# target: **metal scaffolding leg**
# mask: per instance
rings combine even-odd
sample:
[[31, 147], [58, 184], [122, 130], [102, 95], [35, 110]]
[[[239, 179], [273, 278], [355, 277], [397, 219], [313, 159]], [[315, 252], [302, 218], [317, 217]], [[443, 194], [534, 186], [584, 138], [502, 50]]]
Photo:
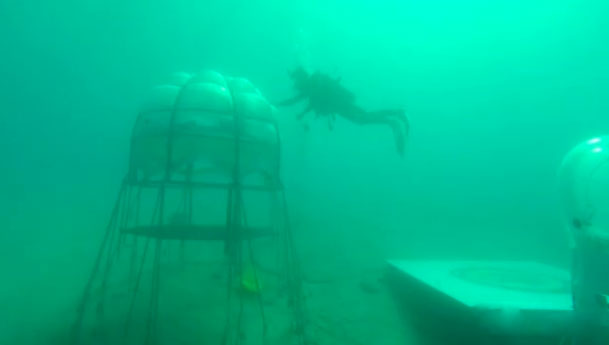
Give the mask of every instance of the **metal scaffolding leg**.
[[[244, 314], [244, 296], [234, 288], [240, 283], [246, 261], [252, 262], [254, 285], [259, 286], [259, 268], [255, 258], [255, 251], [243, 195], [234, 185], [227, 189], [226, 220], [226, 256], [228, 260], [227, 301], [227, 317], [222, 345], [237, 345], [244, 342], [244, 328], [246, 320]], [[147, 318], [144, 323], [144, 336], [142, 340], [144, 345], [157, 345], [159, 340], [158, 333], [159, 304], [161, 285], [161, 268], [163, 240], [160, 236], [148, 236], [143, 242], [137, 240], [138, 236], [133, 236], [130, 246], [123, 248], [131, 251], [126, 257], [128, 265], [128, 286], [129, 298], [126, 304], [126, 313], [122, 335], [123, 342], [133, 344], [131, 333], [138, 298], [146, 269], [151, 263], [150, 292], [147, 310]], [[99, 283], [101, 296], [98, 296], [98, 312], [103, 312], [106, 301], [105, 294], [112, 281], [111, 277], [117, 256], [119, 243], [126, 235], [122, 233], [122, 228], [126, 223], [123, 217], [124, 212], [130, 212], [134, 218], [139, 217], [137, 208], [141, 205], [142, 191], [130, 194], [128, 190], [129, 186], [123, 186], [120, 191], [94, 265], [77, 312], [77, 319], [74, 325], [72, 341], [73, 345], [80, 344], [79, 337], [91, 298], [91, 292]], [[271, 201], [275, 209], [274, 216], [277, 230], [274, 242], [277, 249], [277, 260], [281, 265], [284, 279], [288, 294], [288, 303], [293, 315], [292, 329], [300, 344], [306, 344], [306, 311], [299, 266], [289, 222], [287, 203], [285, 194], [280, 188], [276, 188]], [[262, 344], [267, 342], [268, 328], [262, 295], [258, 293], [256, 301], [261, 324]], [[166, 201], [164, 193], [158, 193], [152, 213], [151, 224], [162, 224], [163, 205]], [[193, 207], [190, 200], [186, 205], [187, 210]], [[193, 191], [189, 191], [187, 199], [191, 200]], [[136, 195], [133, 199], [128, 195]]]
[[162, 243], [162, 239], [157, 239], [155, 245], [155, 253], [153, 267], [153, 272], [151, 288], [150, 304], [148, 314], [148, 321], [146, 331], [145, 345], [157, 345], [157, 332], [158, 310], [159, 299], [160, 279], [160, 260]]
[[112, 238], [116, 230], [115, 226], [120, 210], [121, 201], [126, 187], [126, 183], [123, 183], [115, 204], [101, 244], [91, 273], [84, 289], [83, 295], [77, 310], [76, 320], [73, 326], [71, 338], [71, 344], [78, 344], [82, 327], [84, 321], [85, 315], [91, 292], [99, 271], [107, 249], [111, 244]]

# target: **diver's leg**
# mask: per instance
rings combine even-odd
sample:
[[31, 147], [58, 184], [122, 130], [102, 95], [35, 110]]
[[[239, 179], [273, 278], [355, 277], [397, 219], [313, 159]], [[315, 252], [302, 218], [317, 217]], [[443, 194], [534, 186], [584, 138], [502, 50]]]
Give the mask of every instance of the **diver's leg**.
[[307, 95], [299, 94], [291, 98], [277, 103], [277, 105], [282, 106], [288, 106], [293, 105], [305, 99]]
[[394, 119], [398, 120], [401, 125], [403, 126], [405, 135], [408, 135], [410, 128], [408, 117], [406, 115], [404, 110], [400, 109], [395, 109], [393, 110], [383, 110], [379, 111], [369, 112], [369, 116], [377, 118]]
[[408, 136], [410, 131], [410, 122], [404, 110], [397, 110], [395, 111], [394, 112], [395, 116], [401, 123], [404, 128], [404, 129], [406, 136]]
[[368, 112], [358, 107], [354, 106], [345, 111], [340, 113], [339, 115], [348, 120], [356, 124], [362, 125], [374, 123], [383, 123], [372, 117]]
[[305, 115], [311, 111], [312, 109], [311, 105], [308, 105], [297, 117], [297, 119], [301, 121], [303, 126], [304, 131], [307, 132], [310, 130], [310, 127], [308, 122], [304, 122], [302, 121]]
[[396, 109], [392, 110], [385, 110], [370, 112], [367, 115], [371, 117], [387, 124], [392, 128], [396, 142], [397, 149], [400, 156], [403, 156], [404, 154], [406, 142], [406, 137], [408, 137], [410, 128], [409, 122], [404, 110], [400, 109]]
[[394, 133], [394, 137], [396, 142], [396, 148], [400, 156], [403, 157], [405, 153], [406, 139], [404, 138], [408, 135], [407, 128], [405, 132], [397, 121], [392, 121], [391, 120], [390, 125]]
[[405, 139], [408, 134], [409, 127], [408, 126], [408, 122], [403, 111], [401, 110], [387, 110], [371, 112], [367, 112], [358, 107], [353, 107], [349, 113], [340, 114], [345, 118], [357, 124], [363, 125], [368, 124], [380, 124], [389, 125], [393, 132], [396, 144], [396, 148], [399, 155], [403, 156], [405, 152], [405, 145], [406, 141]]
[[[311, 105], [309, 104], [302, 112], [297, 115], [297, 120], [302, 121], [305, 115], [311, 111], [312, 109]], [[309, 131], [309, 127], [308, 123], [303, 123], [303, 129], [307, 132]]]

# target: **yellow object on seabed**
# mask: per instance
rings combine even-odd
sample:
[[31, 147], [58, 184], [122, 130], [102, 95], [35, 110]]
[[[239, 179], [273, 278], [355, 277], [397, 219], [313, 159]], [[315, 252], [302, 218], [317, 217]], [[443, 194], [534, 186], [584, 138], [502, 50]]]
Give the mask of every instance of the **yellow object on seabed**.
[[245, 292], [257, 294], [261, 292], [262, 287], [259, 275], [255, 268], [253, 264], [249, 263], [244, 266], [241, 276], [241, 289]]

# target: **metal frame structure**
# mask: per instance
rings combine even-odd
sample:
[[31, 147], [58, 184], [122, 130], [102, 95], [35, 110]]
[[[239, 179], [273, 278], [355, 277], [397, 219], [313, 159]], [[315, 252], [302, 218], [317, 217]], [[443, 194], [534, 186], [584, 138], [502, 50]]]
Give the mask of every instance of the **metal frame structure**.
[[[236, 279], [241, 276], [246, 258], [254, 262], [252, 240], [264, 236], [276, 236], [279, 240], [278, 253], [282, 259], [283, 277], [288, 293], [288, 302], [293, 316], [291, 326], [299, 344], [306, 344], [306, 312], [299, 266], [290, 226], [285, 192], [279, 177], [280, 155], [281, 149], [277, 124], [272, 120], [254, 119], [267, 122], [275, 128], [277, 163], [273, 176], [262, 184], [243, 184], [241, 172], [242, 117], [234, 102], [233, 91], [229, 89], [233, 102], [232, 113], [223, 115], [232, 116], [234, 125], [233, 138], [235, 142], [233, 171], [229, 182], [194, 181], [189, 171], [179, 174], [183, 177], [178, 179], [172, 165], [177, 113], [186, 109], [179, 107], [183, 92], [192, 83], [193, 77], [180, 88], [172, 109], [164, 109], [155, 111], [170, 111], [170, 122], [167, 134], [166, 163], [162, 178], [156, 180], [144, 179], [139, 176], [133, 160], [133, 151], [136, 138], [135, 129], [132, 138], [129, 171], [122, 184], [96, 258], [77, 311], [77, 317], [72, 330], [72, 345], [81, 344], [84, 321], [93, 303], [92, 291], [100, 292], [96, 311], [103, 312], [106, 300], [106, 294], [109, 278], [113, 271], [113, 266], [128, 237], [132, 238], [130, 258], [129, 279], [133, 282], [122, 338], [127, 339], [131, 329], [136, 298], [141, 289], [142, 277], [152, 245], [152, 276], [150, 298], [143, 343], [147, 345], [158, 345], [157, 328], [161, 274], [162, 248], [166, 240], [193, 241], [223, 241], [228, 262], [227, 296], [228, 308], [222, 345], [241, 343], [241, 323], [243, 308], [243, 296], [238, 295], [239, 311], [234, 325], [231, 304], [235, 302], [232, 297]], [[193, 214], [198, 210], [193, 204], [194, 194], [205, 193], [211, 190], [218, 190], [226, 192], [226, 223], [219, 225], [201, 225], [193, 223]], [[268, 228], [248, 227], [243, 191], [253, 191], [269, 193], [277, 208], [275, 225]], [[168, 192], [177, 190], [182, 194], [182, 205], [185, 216], [183, 223], [175, 224], [168, 221]], [[146, 221], [142, 215], [145, 191], [152, 191], [156, 196], [152, 212]], [[265, 339], [267, 332], [267, 326], [261, 297], [258, 293], [258, 301]], [[145, 241], [142, 246], [137, 243], [142, 237]], [[256, 283], [258, 286], [258, 275], [254, 269]], [[209, 111], [203, 108], [186, 110]], [[251, 257], [245, 258], [245, 248]]]

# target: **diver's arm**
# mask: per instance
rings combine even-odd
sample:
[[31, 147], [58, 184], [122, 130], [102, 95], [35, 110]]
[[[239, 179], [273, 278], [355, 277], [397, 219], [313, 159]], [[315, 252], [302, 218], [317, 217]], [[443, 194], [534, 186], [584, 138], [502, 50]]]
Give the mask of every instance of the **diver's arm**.
[[330, 114], [328, 117], [328, 127], [330, 131], [332, 131], [334, 127], [334, 123], [336, 119], [336, 114]]
[[302, 120], [305, 115], [311, 111], [312, 111], [313, 107], [312, 108], [311, 104], [308, 104], [307, 106], [297, 117], [298, 120]]
[[305, 99], [306, 96], [303, 94], [299, 94], [291, 98], [278, 103], [279, 106], [287, 106], [295, 104]]

